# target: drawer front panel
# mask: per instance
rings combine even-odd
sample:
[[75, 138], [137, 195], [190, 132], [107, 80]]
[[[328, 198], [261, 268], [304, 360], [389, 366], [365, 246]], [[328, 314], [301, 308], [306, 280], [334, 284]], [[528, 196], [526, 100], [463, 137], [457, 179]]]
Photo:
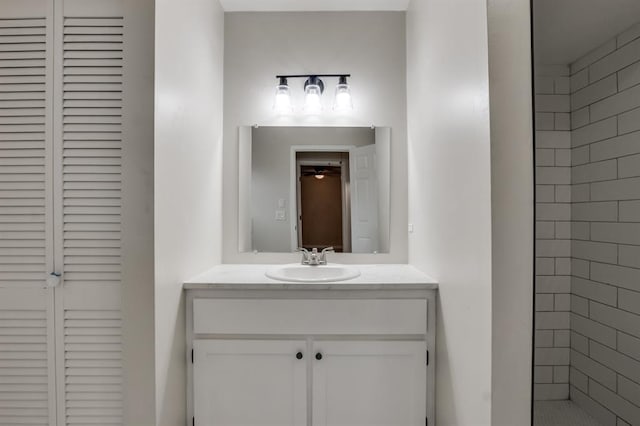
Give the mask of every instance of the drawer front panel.
[[193, 300], [194, 326], [194, 333], [199, 334], [329, 334], [333, 335], [356, 334], [388, 335], [393, 334], [425, 334], [427, 327], [427, 301], [423, 299], [283, 299], [214, 299], [202, 298]]

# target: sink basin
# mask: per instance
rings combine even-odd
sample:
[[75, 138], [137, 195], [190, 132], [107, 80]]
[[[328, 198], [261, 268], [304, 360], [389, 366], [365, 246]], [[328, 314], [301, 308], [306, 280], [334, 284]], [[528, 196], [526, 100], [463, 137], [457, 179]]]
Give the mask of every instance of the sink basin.
[[354, 267], [337, 264], [318, 265], [286, 264], [269, 270], [264, 274], [270, 278], [281, 281], [314, 283], [342, 281], [355, 278], [360, 275], [360, 271]]

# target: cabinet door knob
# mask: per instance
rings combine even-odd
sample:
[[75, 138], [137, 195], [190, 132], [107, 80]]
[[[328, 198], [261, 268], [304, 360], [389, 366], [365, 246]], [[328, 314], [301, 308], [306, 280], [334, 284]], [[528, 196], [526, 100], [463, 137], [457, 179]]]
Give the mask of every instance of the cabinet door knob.
[[316, 360], [321, 360], [323, 357], [321, 353], [319, 351], [315, 356]]
[[303, 358], [303, 356], [302, 352], [297, 352], [296, 357], [299, 360]]

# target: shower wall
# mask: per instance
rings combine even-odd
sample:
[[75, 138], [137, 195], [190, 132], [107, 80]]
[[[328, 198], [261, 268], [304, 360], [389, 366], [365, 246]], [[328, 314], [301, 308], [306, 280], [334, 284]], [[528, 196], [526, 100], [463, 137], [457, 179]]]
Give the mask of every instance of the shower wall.
[[640, 25], [636, 25], [571, 64], [571, 303], [570, 398], [606, 425], [640, 425]]
[[550, 400], [567, 399], [569, 395], [569, 344], [570, 276], [570, 181], [571, 177], [570, 104], [570, 70], [568, 66], [536, 66], [536, 151], [536, 319], [534, 375], [534, 397], [538, 400]]

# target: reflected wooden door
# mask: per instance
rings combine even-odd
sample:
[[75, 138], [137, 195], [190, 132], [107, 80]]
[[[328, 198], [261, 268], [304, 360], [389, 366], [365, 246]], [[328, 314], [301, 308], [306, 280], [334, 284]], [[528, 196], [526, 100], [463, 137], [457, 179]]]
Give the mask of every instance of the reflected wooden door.
[[302, 246], [306, 248], [311, 247], [320, 247], [333, 246], [336, 251], [342, 251], [343, 242], [342, 235], [342, 184], [340, 175], [332, 175], [326, 174], [320, 180], [313, 175], [301, 176], [301, 191], [300, 189], [302, 228]]

